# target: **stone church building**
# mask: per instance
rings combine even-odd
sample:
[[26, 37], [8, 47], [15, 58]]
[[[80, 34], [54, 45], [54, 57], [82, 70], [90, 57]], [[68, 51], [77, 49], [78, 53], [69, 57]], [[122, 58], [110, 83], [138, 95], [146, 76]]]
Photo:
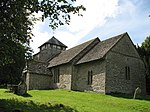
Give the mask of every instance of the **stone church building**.
[[28, 70], [26, 74], [26, 82], [28, 90], [37, 89], [65, 89], [69, 90], [88, 91], [93, 91], [103, 93], [105, 94], [110, 93], [121, 93], [132, 94], [138, 86], [144, 94], [146, 92], [145, 77], [145, 69], [144, 64], [139, 55], [132, 41], [127, 33], [124, 33], [119, 35], [112, 37], [106, 40], [102, 41], [98, 38], [96, 38], [81, 44], [70, 49], [66, 50], [67, 46], [62, 43], [54, 37], [53, 37], [39, 47], [40, 51], [33, 56], [33, 60], [29, 64]]

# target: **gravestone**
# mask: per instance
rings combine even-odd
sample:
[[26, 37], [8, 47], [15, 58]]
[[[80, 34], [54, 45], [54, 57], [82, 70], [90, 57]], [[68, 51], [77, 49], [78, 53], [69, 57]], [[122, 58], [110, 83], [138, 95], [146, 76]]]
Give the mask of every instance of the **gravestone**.
[[141, 95], [141, 89], [138, 87], [137, 87], [134, 92], [133, 100], [134, 99], [135, 99]]
[[23, 95], [27, 93], [27, 86], [24, 80], [22, 80], [18, 85], [17, 94], [19, 95]]
[[17, 93], [19, 95], [23, 95], [27, 93], [27, 86], [25, 82], [25, 78], [27, 71], [25, 69], [22, 73], [22, 75], [20, 83], [18, 84]]

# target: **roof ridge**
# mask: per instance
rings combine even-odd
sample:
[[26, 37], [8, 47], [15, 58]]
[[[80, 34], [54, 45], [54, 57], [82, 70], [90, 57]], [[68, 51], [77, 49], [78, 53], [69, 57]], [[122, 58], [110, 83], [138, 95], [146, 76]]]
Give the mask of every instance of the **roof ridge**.
[[67, 48], [68, 47], [56, 38], [57, 37], [52, 36], [52, 38], [51, 38], [40, 46], [39, 47], [39, 48], [46, 44], [49, 44], [47, 43], [52, 44], [62, 46]]
[[95, 38], [93, 39], [92, 39], [88, 41], [78, 45], [67, 50], [62, 52], [56, 57], [55, 57], [49, 62], [49, 66], [48, 67], [56, 66], [59, 65], [63, 64], [68, 63], [74, 59], [80, 55], [78, 54], [82, 54], [80, 53], [84, 51], [82, 50], [84, 50], [92, 43], [96, 40], [100, 41], [99, 38]]
[[127, 34], [129, 33], [125, 32], [126, 33], [123, 33], [119, 35], [114, 36], [104, 41], [108, 41], [107, 40], [119, 37], [119, 38], [108, 50], [103, 57], [105, 57], [105, 56], [117, 43]]
[[81, 58], [76, 64], [79, 64], [95, 60], [102, 58], [119, 42], [119, 39], [120, 41], [122, 37], [123, 39], [123, 36], [127, 33], [124, 33], [116, 36], [114, 36], [108, 39], [104, 40], [100, 42], [94, 47], [93, 48], [90, 52], [89, 50], [89, 53], [86, 54], [85, 57]]
[[101, 42], [105, 41], [118, 37], [122, 36], [129, 33], [126, 32], [124, 33], [122, 33], [118, 35], [112, 36], [109, 38], [101, 41]]
[[84, 42], [73, 47], [67, 50], [65, 51], [67, 51], [76, 47], [81, 46], [84, 44], [85, 44], [91, 41], [91, 42], [97, 39], [101, 40], [97, 37], [95, 38], [94, 38], [85, 42]]
[[[97, 37], [91, 40], [91, 43], [88, 44], [83, 50], [80, 51], [72, 60], [70, 60], [71, 61], [79, 55], [80, 55], [83, 51], [85, 51], [84, 53], [83, 56], [80, 57], [80, 58], [74, 61], [75, 63], [80, 60], [86, 53], [89, 52], [94, 46], [96, 46], [96, 44], [98, 44], [100, 42], [100, 39]], [[91, 48], [88, 49], [89, 46], [91, 46]], [[94, 43], [94, 45], [91, 46], [91, 44], [93, 44]], [[96, 42], [97, 39], [99, 42]], [[87, 42], [90, 42], [90, 41], [87, 41]], [[87, 51], [85, 51], [86, 49]], [[86, 43], [86, 42], [85, 42]], [[95, 42], [95, 43], [94, 43]], [[83, 43], [84, 44], [84, 43]], [[81, 44], [82, 45], [82, 44]]]

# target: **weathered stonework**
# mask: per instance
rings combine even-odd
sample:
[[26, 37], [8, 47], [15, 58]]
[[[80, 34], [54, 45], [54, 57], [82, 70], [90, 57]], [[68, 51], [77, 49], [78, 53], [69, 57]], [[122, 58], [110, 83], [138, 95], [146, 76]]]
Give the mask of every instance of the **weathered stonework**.
[[49, 89], [53, 88], [53, 82], [52, 75], [51, 71], [47, 68], [48, 64], [49, 59], [50, 60], [57, 55], [66, 49], [67, 46], [66, 46], [59, 41], [54, 37], [51, 38], [51, 39], [39, 47], [40, 48], [40, 52], [36, 54], [33, 56], [33, 60], [30, 62], [29, 63], [27, 70], [28, 70], [26, 76], [27, 89], [29, 90], [34, 89]]
[[52, 83], [51, 76], [49, 75], [40, 74], [32, 73], [27, 73], [26, 78], [27, 89], [29, 90], [33, 90], [34, 88], [34, 90], [43, 89], [50, 89], [52, 84], [50, 83]]
[[41, 62], [45, 62], [49, 60], [61, 52], [61, 50], [56, 48], [48, 47], [46, 50], [46, 48], [40, 51], [40, 53], [36, 54], [34, 57], [34, 59]]
[[65, 64], [67, 65], [62, 65], [58, 67], [59, 69], [59, 83], [54, 83], [54, 69], [56, 68], [51, 69], [53, 76], [53, 80], [52, 78], [53, 82], [52, 80], [53, 84], [52, 82], [53, 86], [53, 88], [56, 89], [65, 89], [70, 90], [71, 88], [71, 77], [72, 69], [70, 64]]
[[[106, 57], [106, 93], [122, 93], [133, 94], [133, 93], [137, 87], [140, 87], [142, 90], [143, 95], [146, 92], [145, 87], [145, 71], [144, 65], [142, 61], [137, 53], [137, 52], [129, 39], [130, 38], [124, 37], [126, 38], [122, 38], [118, 44], [110, 51], [109, 52]], [[130, 67], [130, 80], [127, 80], [125, 74], [125, 68], [126, 66]]]
[[[26, 81], [28, 89], [65, 89], [69, 90], [88, 91], [92, 91], [106, 94], [109, 93], [120, 93], [133, 94], [136, 88], [140, 88], [144, 95], [146, 91], [145, 80], [145, 71], [144, 64], [134, 46], [128, 34], [124, 32], [124, 34], [119, 35], [109, 39], [102, 41], [96, 38], [77, 46], [65, 51], [66, 46], [60, 42], [54, 37], [47, 42], [40, 46], [40, 52], [34, 56], [34, 60], [29, 64], [29, 68], [26, 77]], [[128, 79], [127, 76], [127, 71], [128, 73]], [[128, 67], [128, 72], [127, 70]]]
[[[105, 61], [98, 61], [100, 60], [91, 62], [78, 65], [75, 66], [75, 71], [74, 76], [75, 80], [74, 78], [72, 82], [75, 84], [71, 84], [75, 86], [72, 88], [73, 90], [86, 91], [93, 91], [103, 93], [105, 93]], [[93, 72], [93, 76], [92, 80], [93, 78], [92, 84], [88, 85], [88, 71], [92, 71]]]

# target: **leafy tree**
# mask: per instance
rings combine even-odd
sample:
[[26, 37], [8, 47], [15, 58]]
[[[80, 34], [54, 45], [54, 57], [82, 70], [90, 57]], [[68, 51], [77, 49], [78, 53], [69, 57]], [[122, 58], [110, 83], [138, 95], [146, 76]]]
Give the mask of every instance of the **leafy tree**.
[[145, 64], [146, 72], [146, 76], [147, 90], [148, 94], [150, 94], [150, 87], [149, 89], [150, 83], [150, 36], [148, 36], [148, 38], [147, 36], [145, 40], [142, 44], [140, 48], [138, 45], [138, 49], [137, 47], [139, 53], [141, 56]]
[[[74, 4], [76, 0], [69, 0], [71, 1], [63, 0], [1, 0], [0, 3], [0, 68], [1, 72], [0, 73], [0, 77], [2, 76], [7, 77], [8, 74], [10, 74], [9, 77], [13, 78], [18, 77], [18, 81], [25, 64], [25, 59], [28, 59], [31, 55], [31, 50], [29, 44], [30, 40], [33, 36], [32, 32], [33, 24], [37, 19], [36, 17], [35, 19], [34, 13], [42, 12], [42, 20], [43, 22], [45, 18], [48, 18], [50, 22], [49, 21], [49, 26], [53, 29], [55, 29], [61, 25], [68, 24], [69, 24], [70, 20], [70, 15], [71, 13], [80, 15], [79, 11], [81, 10], [85, 10], [85, 9], [82, 5], [78, 6], [75, 6]], [[18, 71], [17, 73], [12, 71]], [[0, 81], [2, 80], [4, 78], [1, 78]], [[8, 73], [7, 71], [6, 67], [7, 69], [8, 67]]]
[[150, 76], [150, 36], [148, 36], [142, 44], [141, 48], [142, 50], [142, 57], [146, 65], [147, 71], [147, 75]]
[[150, 36], [146, 37], [146, 38], [144, 42], [143, 41], [141, 48], [142, 48], [146, 51], [146, 55], [150, 55]]

